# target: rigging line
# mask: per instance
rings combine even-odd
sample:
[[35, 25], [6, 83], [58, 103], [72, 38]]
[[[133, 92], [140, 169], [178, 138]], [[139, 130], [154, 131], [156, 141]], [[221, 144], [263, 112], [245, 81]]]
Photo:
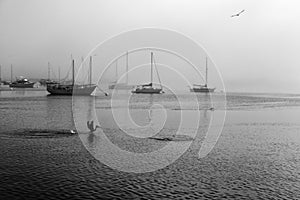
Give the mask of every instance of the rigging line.
[[80, 71], [86, 71], [88, 72], [84, 72], [87, 74], [82, 77], [84, 77], [83, 80], [82, 84], [87, 83], [85, 82], [89, 79], [89, 75], [88, 70], [82, 70], [84, 69], [85, 69], [86, 66], [84, 62], [84, 58], [82, 56], [82, 64], [81, 69], [83, 69]]
[[[55, 72], [54, 72], [52, 67], [51, 66], [50, 62], [48, 62], [48, 80], [52, 79], [56, 79], [56, 75]], [[52, 76], [54, 78], [49, 78]]]
[[55, 80], [56, 78], [57, 80], [56, 74], [53, 69], [54, 68], [50, 68], [51, 74]]
[[89, 78], [89, 73], [85, 73], [87, 74], [85, 75], [82, 83], [84, 83], [82, 84], [86, 83]]
[[154, 56], [153, 59], [155, 70], [157, 74], [160, 85], [161, 89], [162, 87], [162, 86], [160, 78], [156, 64]]
[[68, 79], [71, 68], [70, 66], [69, 68], [66, 75], [62, 80], [64, 80]]
[[104, 93], [105, 96], [108, 96], [110, 94], [108, 93], [103, 90], [97, 85], [97, 87], [100, 91]]
[[[69, 75], [72, 68], [72, 61], [69, 67], [68, 71], [66, 75], [62, 80], [65, 81], [69, 78]], [[73, 59], [72, 55], [71, 56]]]
[[69, 77], [70, 72], [72, 68], [72, 64], [73, 56], [71, 53], [71, 63], [70, 63], [68, 71], [65, 77], [61, 79], [64, 81], [66, 81]]

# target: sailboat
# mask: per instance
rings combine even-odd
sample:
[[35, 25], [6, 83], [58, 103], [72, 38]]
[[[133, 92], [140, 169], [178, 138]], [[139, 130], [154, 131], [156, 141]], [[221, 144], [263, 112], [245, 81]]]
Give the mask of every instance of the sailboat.
[[153, 52], [151, 52], [151, 80], [149, 84], [145, 84], [136, 86], [136, 87], [132, 92], [132, 93], [143, 94], [158, 94], [163, 93], [163, 89], [161, 84], [158, 72], [155, 66], [160, 84], [160, 88], [157, 88], [153, 87], [153, 64], [154, 60], [153, 56]]
[[45, 86], [49, 84], [54, 84], [58, 83], [58, 82], [50, 78], [51, 73], [50, 62], [48, 62], [48, 78], [46, 79], [40, 79], [39, 81], [42, 86]]
[[126, 52], [126, 82], [124, 83], [118, 83], [118, 59], [116, 62], [116, 71], [115, 73], [116, 79], [113, 83], [108, 86], [109, 89], [124, 90], [129, 90], [133, 89], [134, 86], [130, 85], [128, 85], [128, 52]]
[[214, 92], [215, 88], [209, 88], [207, 84], [208, 71], [207, 60], [207, 56], [206, 58], [206, 68], [205, 83], [204, 85], [197, 84], [193, 84], [193, 87], [190, 88], [190, 92], [208, 93], [210, 93]]
[[47, 84], [47, 91], [52, 95], [91, 95], [95, 89], [96, 89], [97, 85], [92, 84], [92, 57], [90, 57], [90, 66], [89, 79], [90, 83], [88, 84], [83, 85], [75, 84], [75, 73], [74, 75], [75, 67], [75, 62], [73, 58], [72, 63], [72, 83], [70, 84], [63, 84], [57, 83], [51, 84], [53, 83]]

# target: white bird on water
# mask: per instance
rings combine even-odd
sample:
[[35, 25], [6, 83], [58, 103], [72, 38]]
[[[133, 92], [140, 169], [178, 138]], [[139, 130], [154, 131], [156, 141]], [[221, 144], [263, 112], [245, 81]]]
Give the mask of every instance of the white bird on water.
[[92, 132], [96, 131], [97, 128], [100, 128], [100, 126], [96, 125], [94, 129], [94, 124], [93, 120], [91, 121], [87, 121], [87, 126], [91, 133], [94, 133]]
[[237, 17], [246, 10], [244, 10], [243, 8], [243, 10], [236, 14], [230, 16], [233, 17]]

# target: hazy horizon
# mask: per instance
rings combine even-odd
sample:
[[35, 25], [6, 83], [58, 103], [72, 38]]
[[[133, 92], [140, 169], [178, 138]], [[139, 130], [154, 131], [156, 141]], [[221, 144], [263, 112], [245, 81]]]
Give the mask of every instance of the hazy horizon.
[[[227, 91], [234, 92], [300, 93], [300, 61], [297, 55], [300, 50], [299, 28], [300, 22], [298, 21], [300, 14], [297, 10], [300, 3], [295, 0], [283, 1], [284, 0], [274, 1], [269, 0], [255, 1], [247, 0], [243, 1], [233, 0], [218, 1], [214, 0], [193, 1], [173, 0], [158, 1], [142, 0], [123, 1], [109, 0], [98, 1], [90, 0], [85, 1], [81, 0], [29, 0], [25, 1], [11, 0], [0, 0], [0, 64], [2, 68], [2, 79], [10, 79], [10, 65], [13, 64], [14, 77], [23, 75], [29, 78], [47, 78], [48, 62], [50, 62], [52, 70], [58, 77], [58, 67], [61, 67], [61, 77], [64, 77], [69, 69], [71, 55], [79, 62], [85, 56], [98, 44], [117, 34], [131, 30], [146, 27], [174, 30], [191, 38], [204, 48], [221, 73]], [[209, 79], [212, 86], [219, 86], [212, 73]], [[238, 17], [230, 18], [232, 14], [238, 13], [242, 9], [246, 10]]]

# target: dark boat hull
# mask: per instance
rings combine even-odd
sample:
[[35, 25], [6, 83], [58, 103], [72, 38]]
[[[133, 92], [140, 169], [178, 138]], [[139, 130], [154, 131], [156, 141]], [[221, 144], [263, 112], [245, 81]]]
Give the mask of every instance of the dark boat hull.
[[34, 84], [36, 83], [11, 83], [9, 86], [9, 87], [14, 88], [34, 88]]
[[158, 94], [162, 93], [162, 89], [158, 88], [146, 88], [138, 89], [138, 88], [134, 90], [133, 89], [132, 93], [141, 94]]
[[191, 92], [202, 93], [210, 93], [214, 92], [215, 88], [191, 88], [190, 90]]
[[52, 95], [90, 95], [93, 93], [97, 86], [95, 85], [62, 85], [50, 84], [48, 85], [47, 86], [47, 91]]

